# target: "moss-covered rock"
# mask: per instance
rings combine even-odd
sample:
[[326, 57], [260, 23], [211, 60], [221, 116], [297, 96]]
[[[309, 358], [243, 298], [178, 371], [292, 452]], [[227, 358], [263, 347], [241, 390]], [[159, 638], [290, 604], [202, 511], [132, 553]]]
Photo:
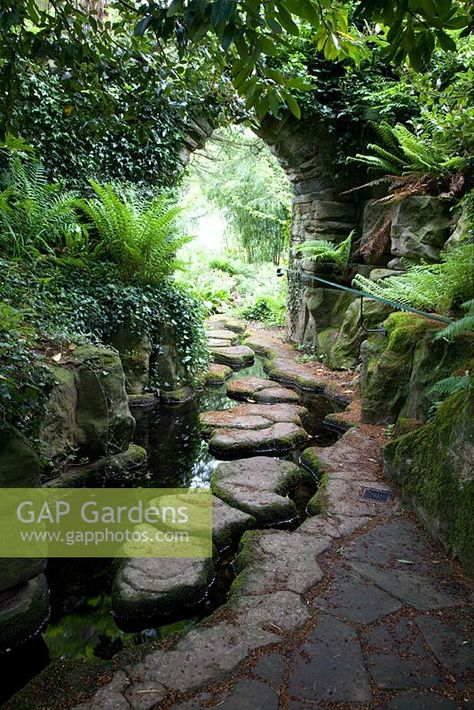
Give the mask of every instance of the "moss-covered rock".
[[[28, 441], [18, 430], [6, 423], [0, 430], [0, 488], [35, 487], [40, 486], [39, 469], [39, 460]], [[29, 558], [2, 558], [0, 562], [0, 595], [5, 591], [24, 583], [40, 574], [45, 569], [45, 560]]]
[[469, 367], [474, 359], [474, 343], [471, 338], [459, 338], [452, 342], [435, 338], [441, 328], [432, 321], [412, 314], [398, 313], [391, 315], [385, 323], [388, 336], [385, 340], [378, 336], [369, 338], [363, 345], [363, 363], [361, 380], [362, 398], [362, 410], [364, 421], [371, 423], [395, 423], [399, 416], [413, 420], [425, 420], [434, 400], [431, 391], [435, 383]]
[[[367, 335], [360, 324], [360, 304], [358, 299], [350, 305], [347, 310], [337, 339], [330, 351], [327, 360], [327, 364], [334, 369], [350, 369], [354, 367], [358, 364], [361, 344], [366, 339]], [[375, 301], [364, 301], [364, 324], [366, 328], [371, 329], [380, 325], [392, 310], [388, 305]]]
[[474, 576], [474, 528], [473, 521], [474, 499], [474, 469], [472, 463], [474, 459], [474, 385], [471, 381], [470, 390], [455, 393], [441, 405], [435, 418], [416, 432], [407, 434], [385, 446], [384, 453], [385, 470], [387, 475], [399, 485], [403, 497], [413, 508], [432, 534], [439, 538], [453, 555], [457, 555], [470, 574]]
[[49, 611], [49, 595], [46, 577], [42, 574], [1, 595], [0, 602], [0, 653], [19, 645], [40, 631], [48, 619]]
[[73, 467], [62, 472], [59, 477], [49, 480], [46, 485], [50, 487], [74, 487], [93, 486], [102, 487], [105, 481], [110, 485], [113, 481], [120, 483], [137, 479], [141, 480], [146, 470], [147, 458], [146, 450], [132, 443], [128, 449], [115, 455], [104, 457], [92, 463]]
[[228, 366], [215, 363], [211, 363], [208, 370], [204, 376], [204, 385], [211, 387], [218, 387], [222, 385], [232, 376], [233, 372], [232, 368]]
[[127, 393], [132, 394], [141, 394], [149, 383], [150, 373], [150, 359], [152, 351], [152, 344], [149, 337], [145, 335], [137, 335], [125, 328], [120, 328], [111, 338], [110, 343], [119, 353], [125, 375]]
[[112, 350], [88, 345], [79, 347], [74, 352], [74, 361], [76, 377], [77, 399], [76, 421], [77, 427], [77, 445], [91, 455], [101, 455], [126, 449], [132, 437], [135, 423], [130, 411], [125, 386], [125, 378], [119, 354]]
[[77, 446], [77, 428], [76, 421], [77, 399], [76, 378], [74, 368], [55, 365], [49, 368], [54, 379], [54, 383], [41, 426], [39, 435], [41, 455], [48, 461], [56, 461], [73, 453]]

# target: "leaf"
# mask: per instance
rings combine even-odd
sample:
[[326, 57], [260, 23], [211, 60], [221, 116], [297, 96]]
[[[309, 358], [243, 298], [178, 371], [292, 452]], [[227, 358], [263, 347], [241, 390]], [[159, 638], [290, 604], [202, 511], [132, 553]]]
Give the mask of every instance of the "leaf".
[[436, 36], [440, 45], [443, 50], [448, 51], [456, 51], [456, 42], [449, 35], [442, 31], [436, 32]]
[[228, 22], [230, 18], [234, 15], [236, 7], [236, 2], [233, 0], [216, 0], [211, 6], [211, 16], [212, 22], [214, 27], [217, 27], [224, 23]]
[[153, 19], [153, 15], [147, 15], [139, 21], [135, 28], [134, 33], [135, 36], [143, 36], [150, 25]]
[[294, 97], [290, 93], [285, 93], [284, 97], [287, 104], [291, 112], [297, 119], [301, 119], [301, 109], [298, 103]]

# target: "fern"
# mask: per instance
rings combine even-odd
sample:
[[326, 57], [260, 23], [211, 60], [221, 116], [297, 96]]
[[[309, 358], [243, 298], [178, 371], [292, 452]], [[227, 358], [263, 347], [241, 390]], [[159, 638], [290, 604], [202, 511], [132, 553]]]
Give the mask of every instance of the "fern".
[[436, 335], [436, 339], [446, 339], [451, 340], [464, 334], [474, 332], [474, 299], [473, 299], [462, 304], [461, 309], [468, 311], [463, 317], [449, 325], [449, 326], [441, 331]]
[[342, 268], [348, 265], [351, 249], [353, 236], [354, 232], [351, 232], [347, 238], [336, 247], [333, 242], [326, 240], [313, 240], [307, 241], [297, 247], [297, 252], [312, 261], [331, 262]]
[[182, 210], [178, 207], [170, 207], [167, 198], [163, 196], [154, 198], [146, 205], [141, 204], [137, 198], [120, 193], [116, 186], [109, 184], [102, 185], [90, 180], [96, 198], [77, 200], [77, 205], [87, 218], [97, 244], [101, 244], [103, 258], [107, 258], [116, 263], [125, 281], [131, 281], [136, 278], [147, 283], [156, 283], [173, 273], [179, 266], [175, 253], [185, 244], [190, 241], [189, 237], [182, 235], [177, 227], [177, 219]]
[[453, 156], [434, 146], [430, 140], [416, 135], [401, 124], [392, 127], [385, 122], [373, 127], [381, 141], [380, 144], [369, 144], [368, 149], [372, 152], [368, 155], [358, 154], [354, 157], [349, 157], [348, 161], [363, 163], [371, 170], [394, 176], [400, 175], [411, 178], [427, 175], [436, 179], [447, 176], [453, 171], [462, 171], [467, 161], [459, 156]]
[[43, 166], [37, 162], [24, 163], [17, 157], [13, 157], [7, 187], [0, 195], [0, 249], [4, 254], [14, 257], [23, 257], [34, 256], [40, 253], [54, 253], [64, 246], [65, 235], [78, 230], [77, 215], [74, 208], [76, 196], [73, 192], [60, 192], [60, 185], [48, 183]]
[[360, 275], [355, 276], [354, 285], [369, 294], [389, 300], [404, 306], [409, 306], [433, 311], [437, 310], [446, 311], [459, 303], [471, 298], [474, 294], [474, 245], [470, 243], [460, 244], [457, 248], [442, 254], [442, 260], [440, 264], [410, 266], [406, 273], [379, 281], [373, 281]]

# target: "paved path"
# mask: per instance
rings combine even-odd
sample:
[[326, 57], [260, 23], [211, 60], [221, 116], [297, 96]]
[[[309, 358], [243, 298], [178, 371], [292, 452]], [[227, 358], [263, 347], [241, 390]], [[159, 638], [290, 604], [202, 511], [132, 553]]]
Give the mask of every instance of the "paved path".
[[[306, 466], [324, 474], [325, 483], [309, 506], [313, 514], [296, 531], [256, 530], [245, 532], [237, 562], [237, 575], [227, 605], [181, 637], [157, 647], [117, 656], [113, 668], [101, 672], [95, 690], [85, 691], [84, 681], [49, 684], [50, 698], [55, 698], [54, 708], [73, 707], [82, 710], [198, 710], [215, 706], [222, 710], [304, 710], [354, 708], [401, 710], [430, 710], [474, 707], [469, 691], [474, 669], [473, 652], [472, 583], [404, 509], [382, 476], [383, 428], [361, 424], [359, 407], [355, 398], [347, 412], [330, 417], [352, 427], [333, 447], [307, 449], [304, 456]], [[251, 347], [267, 353], [274, 377], [291, 384], [316, 385], [342, 396], [353, 390], [353, 374], [332, 374], [319, 364], [290, 363], [296, 357], [291, 348], [266, 336], [264, 344], [254, 335]], [[387, 501], [377, 501], [367, 495], [367, 488], [390, 493]], [[12, 702], [9, 707], [20, 708], [28, 706]]]

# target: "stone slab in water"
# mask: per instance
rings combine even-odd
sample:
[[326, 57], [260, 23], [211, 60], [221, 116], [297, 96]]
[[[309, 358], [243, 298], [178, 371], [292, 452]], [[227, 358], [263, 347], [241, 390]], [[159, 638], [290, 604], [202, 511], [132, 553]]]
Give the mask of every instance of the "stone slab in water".
[[230, 340], [222, 340], [211, 337], [209, 337], [208, 340], [208, 347], [212, 348], [215, 347], [231, 347], [235, 344]]
[[233, 372], [232, 368], [226, 365], [219, 364], [215, 363], [211, 363], [207, 372], [204, 377], [205, 384], [208, 386], [219, 386], [223, 384], [228, 379], [232, 376]]
[[241, 334], [245, 332], [247, 328], [247, 323], [232, 317], [220, 314], [215, 314], [206, 321], [206, 328], [209, 330], [229, 330], [235, 333]]
[[218, 551], [223, 550], [239, 540], [242, 535], [246, 530], [255, 526], [256, 522], [255, 518], [251, 515], [227, 504], [218, 497], [213, 496], [212, 507], [212, 530], [213, 542]]
[[[277, 404], [270, 406], [259, 404], [247, 403], [228, 409], [205, 412], [200, 415], [200, 422], [203, 429], [208, 432], [213, 429], [232, 428], [240, 429], [251, 428], [266, 428], [275, 423], [282, 422], [291, 423], [300, 426], [308, 413], [303, 406], [288, 404]], [[251, 426], [253, 421], [256, 426]]]
[[47, 581], [45, 575], [41, 574], [16, 588], [3, 593], [0, 602], [0, 653], [13, 648], [39, 632], [48, 619], [49, 613], [49, 594]]
[[228, 504], [256, 518], [259, 524], [271, 524], [295, 519], [297, 515], [296, 506], [287, 496], [292, 487], [296, 485], [305, 474], [296, 464], [267, 457], [253, 458], [224, 463], [220, 464], [214, 472], [211, 479], [211, 488], [214, 494]]
[[215, 363], [227, 365], [235, 369], [240, 369], [253, 364], [255, 357], [254, 352], [246, 346], [238, 345], [228, 347], [211, 347], [210, 352]]
[[137, 558], [124, 561], [115, 577], [112, 588], [112, 605], [115, 616], [130, 624], [151, 622], [165, 619], [184, 612], [199, 603], [204, 596], [214, 577], [214, 561], [209, 558], [186, 559], [176, 558]]
[[216, 329], [207, 329], [206, 333], [208, 338], [218, 340], [231, 341], [231, 345], [237, 343], [239, 338], [239, 334], [231, 330], [227, 329]]
[[213, 430], [209, 440], [209, 450], [214, 456], [226, 458], [269, 453], [282, 454], [300, 448], [306, 444], [309, 437], [306, 431], [297, 425], [290, 423], [275, 423], [266, 428], [260, 430], [231, 428]]
[[250, 399], [258, 403], [266, 403], [270, 404], [277, 403], [298, 403], [300, 400], [300, 395], [290, 389], [276, 386], [275, 383], [269, 380], [253, 377], [247, 377], [230, 382], [227, 388], [227, 394], [230, 398], [240, 400], [246, 400]]

